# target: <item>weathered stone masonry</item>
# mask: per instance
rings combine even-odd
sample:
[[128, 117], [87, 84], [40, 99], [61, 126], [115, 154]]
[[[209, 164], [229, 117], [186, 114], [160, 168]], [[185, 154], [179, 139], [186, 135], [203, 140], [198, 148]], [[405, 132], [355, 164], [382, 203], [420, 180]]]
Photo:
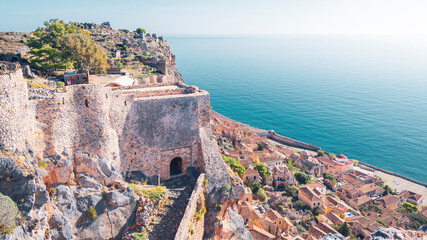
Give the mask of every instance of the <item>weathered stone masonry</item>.
[[199, 126], [208, 124], [209, 114], [209, 94], [183, 85], [163, 84], [151, 89], [146, 87], [135, 87], [131, 89], [107, 88], [97, 85], [78, 85], [66, 87], [64, 92], [56, 93], [46, 99], [28, 100], [26, 82], [20, 69], [12, 73], [1, 76], [0, 83], [1, 90], [0, 97], [0, 146], [7, 150], [23, 149], [27, 141], [32, 146], [37, 155], [41, 157], [59, 154], [65, 151], [72, 157], [78, 150], [91, 156], [97, 155], [108, 161], [125, 175], [129, 172], [139, 171], [147, 177], [159, 176], [164, 180], [170, 178], [170, 164], [173, 158], [179, 158], [181, 162], [181, 172], [185, 173], [187, 167], [204, 168], [200, 155], [201, 143], [199, 135]]

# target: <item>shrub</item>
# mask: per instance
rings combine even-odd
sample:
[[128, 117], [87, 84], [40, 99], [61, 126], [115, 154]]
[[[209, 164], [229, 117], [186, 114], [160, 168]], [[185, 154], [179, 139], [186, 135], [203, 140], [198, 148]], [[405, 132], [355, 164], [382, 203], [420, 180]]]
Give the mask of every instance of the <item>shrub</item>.
[[56, 188], [52, 187], [51, 186], [48, 190], [50, 196], [53, 197], [56, 193]]
[[18, 216], [18, 209], [15, 202], [9, 197], [4, 195], [0, 193], [0, 235], [7, 234], [8, 234], [13, 231], [16, 225], [16, 221]]
[[233, 171], [234, 172], [240, 177], [242, 177], [245, 172], [246, 169], [235, 159], [231, 157], [226, 156], [222, 154], [221, 155], [221, 156], [224, 161]]
[[315, 216], [317, 216], [323, 214], [323, 210], [318, 207], [315, 207], [312, 212]]
[[350, 233], [350, 229], [346, 221], [344, 224], [340, 224], [332, 226], [332, 227], [340, 233], [345, 237], [346, 237], [350, 236], [351, 232]]
[[44, 162], [39, 160], [38, 163], [38, 167], [45, 168], [47, 167], [47, 163]]
[[254, 169], [257, 170], [260, 175], [260, 177], [261, 177], [264, 184], [265, 184], [266, 180], [266, 178], [269, 174], [268, 169], [267, 171], [267, 166], [265, 164], [261, 163], [257, 163], [254, 165]]
[[285, 191], [287, 194], [287, 195], [291, 196], [295, 196], [298, 192], [298, 188], [297, 188], [293, 186], [290, 186], [286, 188]]
[[318, 156], [323, 156], [321, 157], [325, 156], [325, 152], [322, 150], [318, 150], [317, 153]]
[[414, 205], [413, 204], [408, 202], [405, 202], [400, 205], [404, 208], [405, 208], [408, 213], [418, 212], [418, 207]]
[[308, 231], [301, 225], [297, 225], [297, 227], [296, 227], [298, 231], [304, 233]]
[[281, 204], [279, 207], [278, 205], [278, 210], [281, 212], [283, 212], [284, 208], [283, 204], [282, 206]]
[[262, 143], [257, 143], [258, 147], [258, 151], [263, 151], [263, 150], [265, 147], [266, 146]]
[[91, 207], [86, 211], [86, 216], [92, 220], [95, 221], [97, 218], [97, 214], [95, 208]]
[[203, 182], [203, 186], [206, 186], [208, 183], [208, 179], [204, 179]]
[[142, 232], [134, 233], [132, 239], [135, 240], [148, 240], [148, 235], [145, 229], [144, 228]]
[[119, 60], [116, 64], [117, 67], [121, 69], [123, 65]]
[[305, 210], [309, 208], [306, 203], [302, 202], [304, 201], [297, 200], [295, 203], [296, 208], [299, 210]]
[[410, 220], [410, 227], [413, 229], [418, 229], [423, 225], [427, 225], [427, 218], [425, 216], [418, 212], [419, 213], [412, 213], [408, 215], [408, 217]]
[[136, 31], [138, 34], [144, 33], [145, 35], [146, 31], [146, 30], [142, 28], [137, 28]]
[[253, 194], [256, 194], [260, 189], [261, 191], [261, 187], [260, 183], [256, 182], [251, 185], [251, 190]]
[[335, 155], [331, 153], [330, 153], [329, 152], [328, 157], [331, 159], [335, 157]]
[[260, 189], [256, 194], [256, 195], [261, 201], [265, 201], [267, 199], [267, 195], [265, 193], [263, 189]]
[[301, 184], [307, 184], [311, 182], [311, 176], [300, 172], [296, 172], [298, 173], [295, 173], [295, 179]]
[[64, 87], [65, 85], [65, 83], [61, 81], [57, 81], [56, 84], [58, 88], [60, 87]]

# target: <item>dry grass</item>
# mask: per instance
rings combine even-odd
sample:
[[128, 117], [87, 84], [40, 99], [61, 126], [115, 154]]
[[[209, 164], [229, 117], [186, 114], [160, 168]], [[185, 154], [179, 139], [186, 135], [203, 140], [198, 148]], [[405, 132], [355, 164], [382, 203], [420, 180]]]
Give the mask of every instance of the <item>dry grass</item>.
[[129, 187], [133, 189], [137, 194], [143, 195], [151, 199], [155, 200], [159, 200], [166, 192], [166, 188], [162, 186], [148, 186], [133, 184], [129, 184]]

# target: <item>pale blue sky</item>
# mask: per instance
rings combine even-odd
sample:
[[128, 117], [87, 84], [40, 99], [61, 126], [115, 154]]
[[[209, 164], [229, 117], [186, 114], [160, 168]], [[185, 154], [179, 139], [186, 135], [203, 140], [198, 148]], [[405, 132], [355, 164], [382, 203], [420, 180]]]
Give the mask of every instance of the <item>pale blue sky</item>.
[[161, 34], [420, 34], [427, 35], [427, 0], [255, 0], [217, 0], [213, 1], [199, 0], [150, 0], [70, 0], [66, 1], [54, 0], [0, 0], [0, 31], [18, 31], [25, 32], [34, 30], [45, 21], [54, 18], [59, 18], [69, 21], [92, 22], [100, 23], [108, 20], [114, 28], [126, 28], [132, 30], [138, 27], [143, 27], [149, 32], [155, 32]]

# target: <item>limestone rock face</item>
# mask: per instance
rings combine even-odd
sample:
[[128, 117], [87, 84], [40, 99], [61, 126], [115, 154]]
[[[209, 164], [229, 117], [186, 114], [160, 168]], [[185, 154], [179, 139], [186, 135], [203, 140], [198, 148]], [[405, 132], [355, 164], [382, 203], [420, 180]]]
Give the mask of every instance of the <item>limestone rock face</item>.
[[0, 160], [0, 193], [9, 196], [13, 201], [17, 203], [19, 210], [25, 214], [28, 214], [34, 204], [35, 198], [36, 187], [34, 179], [30, 176], [25, 176], [21, 167], [17, 165], [14, 159], [1, 157]]
[[367, 240], [383, 240], [387, 239], [394, 240], [415, 239], [423, 239], [427, 237], [427, 234], [424, 233], [420, 231], [400, 230], [393, 228], [384, 228], [380, 227], [373, 233], [365, 238]]
[[74, 179], [75, 179], [74, 175], [72, 162], [70, 158], [66, 156], [63, 156], [58, 155], [51, 157], [48, 161], [48, 165], [46, 169], [49, 173], [43, 179], [46, 184], [52, 184], [56, 183], [61, 184], [70, 183], [74, 183]]
[[72, 231], [72, 227], [68, 220], [62, 215], [58, 214], [54, 214], [49, 220], [49, 224], [51, 233], [51, 237], [53, 240], [57, 240], [72, 239], [73, 237]]
[[[80, 150], [76, 151], [73, 164], [74, 164], [74, 171], [76, 174], [80, 174], [78, 180], [81, 186], [87, 184], [88, 187], [96, 187], [95, 183], [92, 179], [96, 180], [99, 184], [107, 185], [116, 184], [123, 187], [123, 181], [119, 172], [99, 155], [95, 154], [91, 157], [87, 154], [83, 153]], [[90, 177], [83, 177], [88, 176]]]

